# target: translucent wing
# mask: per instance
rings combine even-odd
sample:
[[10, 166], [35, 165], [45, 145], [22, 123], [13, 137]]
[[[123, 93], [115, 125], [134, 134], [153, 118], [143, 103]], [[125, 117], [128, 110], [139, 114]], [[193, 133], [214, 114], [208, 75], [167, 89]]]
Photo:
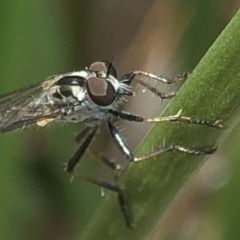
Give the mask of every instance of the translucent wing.
[[53, 106], [49, 102], [47, 96], [47, 92], [43, 90], [41, 83], [36, 84], [28, 86], [29, 87], [22, 88], [13, 92], [6, 94], [0, 96], [0, 133], [6, 132], [40, 122], [45, 120], [52, 119], [56, 117], [56, 112]]

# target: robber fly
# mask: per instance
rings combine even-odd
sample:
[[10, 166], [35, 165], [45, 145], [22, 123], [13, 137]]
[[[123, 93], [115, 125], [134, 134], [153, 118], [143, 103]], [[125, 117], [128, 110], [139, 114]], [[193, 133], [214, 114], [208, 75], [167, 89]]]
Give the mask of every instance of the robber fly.
[[[106, 121], [111, 135], [127, 160], [137, 162], [148, 159], [163, 153], [175, 150], [196, 155], [211, 154], [217, 149], [203, 150], [197, 150], [185, 148], [181, 146], [173, 144], [149, 153], [141, 157], [135, 157], [126, 145], [120, 132], [113, 121], [117, 118], [130, 121], [155, 123], [162, 122], [182, 122], [205, 125], [218, 128], [222, 127], [220, 120], [214, 121], [203, 119], [194, 119], [190, 117], [179, 116], [180, 114], [166, 117], [150, 118], [146, 118], [117, 109], [126, 96], [131, 97], [134, 95], [131, 83], [135, 81], [162, 99], [172, 98], [176, 93], [164, 93], [142, 80], [141, 75], [166, 84], [175, 83], [188, 77], [190, 73], [184, 73], [172, 79], [169, 79], [145, 72], [141, 71], [134, 71], [124, 75], [119, 81], [117, 78], [117, 74], [116, 70], [112, 64], [106, 61], [95, 62], [84, 70], [53, 76], [40, 83], [14, 91], [14, 92], [0, 96], [0, 133], [4, 133], [15, 129], [22, 128], [32, 125], [43, 127], [52, 122], [84, 122], [86, 127], [76, 138], [79, 144], [79, 148], [72, 157], [67, 164], [66, 171], [76, 177], [113, 191], [117, 193], [121, 209], [127, 226], [132, 227], [123, 192], [117, 184], [101, 181], [80, 173], [74, 169], [87, 149], [98, 129], [102, 121]], [[113, 170], [117, 170], [119, 166], [93, 150], [89, 149], [89, 152], [99, 159]]]

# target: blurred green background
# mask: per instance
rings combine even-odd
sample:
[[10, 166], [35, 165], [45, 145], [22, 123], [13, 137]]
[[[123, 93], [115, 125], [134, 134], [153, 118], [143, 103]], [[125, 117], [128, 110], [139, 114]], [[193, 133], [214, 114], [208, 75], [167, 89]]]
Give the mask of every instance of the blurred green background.
[[[11, 1], [1, 0], [0, 8], [0, 92], [4, 93], [35, 82], [42, 81], [46, 76], [82, 69], [95, 60], [111, 59], [121, 75], [132, 70], [140, 69], [168, 76], [172, 76], [184, 70], [193, 69], [240, 6], [240, 0], [191, 0], [169, 1], [159, 0], [131, 1], [121, 0], [90, 1], [65, 0]], [[74, 239], [75, 236], [79, 236], [93, 216], [101, 196], [100, 189], [88, 183], [75, 180], [70, 184], [70, 176], [63, 172], [63, 166], [78, 147], [73, 138], [82, 128], [82, 124], [59, 124], [40, 129], [34, 127], [5, 134], [0, 137], [0, 154], [1, 158], [0, 179], [0, 239]], [[239, 194], [240, 178], [239, 152], [238, 148], [240, 131], [236, 130], [215, 156], [207, 162], [166, 221], [166, 227], [160, 230], [154, 239], [240, 239], [238, 227], [240, 220]], [[127, 110], [144, 115], [158, 115], [164, 104], [160, 104], [158, 99], [144, 93], [138, 89], [140, 97], [124, 106]], [[124, 159], [112, 144], [109, 136], [104, 134], [106, 130], [103, 125], [101, 132], [104, 138], [98, 135], [93, 145], [111, 158], [123, 163]], [[81, 171], [103, 179], [111, 179], [107, 170], [86, 154], [81, 164]], [[123, 126], [127, 129], [123, 133], [127, 138], [130, 148], [134, 149], [146, 133], [148, 128], [135, 124], [128, 131], [128, 125]]]

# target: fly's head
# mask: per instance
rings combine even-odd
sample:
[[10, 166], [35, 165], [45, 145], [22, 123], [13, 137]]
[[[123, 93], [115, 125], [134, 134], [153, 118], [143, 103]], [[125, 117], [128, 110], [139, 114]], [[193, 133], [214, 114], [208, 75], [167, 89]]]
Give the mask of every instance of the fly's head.
[[88, 70], [91, 72], [92, 76], [88, 78], [86, 82], [86, 86], [87, 92], [92, 102], [100, 107], [109, 109], [117, 107], [118, 103], [126, 96], [132, 96], [133, 94], [131, 87], [128, 84], [120, 82], [117, 78], [117, 72], [114, 66], [109, 62], [105, 61], [103, 62], [95, 62], [91, 64]]

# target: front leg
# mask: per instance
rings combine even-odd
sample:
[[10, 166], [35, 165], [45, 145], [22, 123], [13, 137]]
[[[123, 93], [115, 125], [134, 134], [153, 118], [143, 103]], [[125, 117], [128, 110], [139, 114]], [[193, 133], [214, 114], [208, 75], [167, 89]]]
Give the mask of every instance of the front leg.
[[158, 82], [160, 82], [166, 84], [171, 84], [176, 83], [187, 78], [188, 78], [191, 73], [192, 72], [185, 72], [176, 76], [177, 77], [172, 78], [168, 78], [153, 74], [142, 71], [133, 71], [133, 72], [126, 74], [121, 78], [121, 82], [129, 85], [134, 81], [138, 83], [143, 86], [156, 95], [162, 99], [170, 99], [176, 95], [176, 92], [166, 93], [163, 92], [159, 90], [155, 87], [149, 83], [141, 79], [139, 76], [144, 76], [155, 80]]

